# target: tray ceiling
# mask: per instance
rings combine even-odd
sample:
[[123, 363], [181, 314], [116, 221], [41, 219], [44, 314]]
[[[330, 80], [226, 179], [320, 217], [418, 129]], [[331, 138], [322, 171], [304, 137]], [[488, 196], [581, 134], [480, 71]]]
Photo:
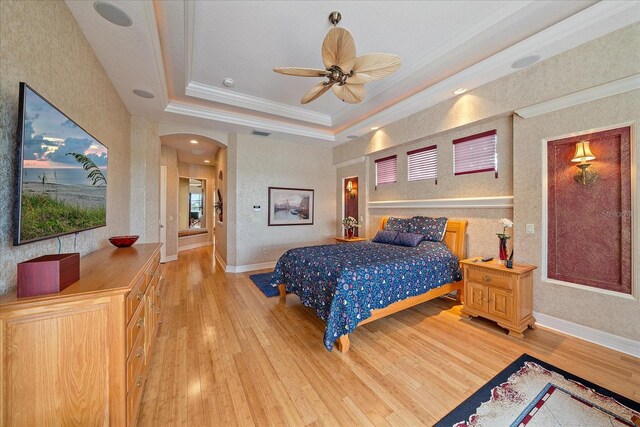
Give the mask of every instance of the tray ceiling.
[[[252, 129], [265, 130], [282, 138], [303, 141], [323, 141], [332, 145], [346, 142], [348, 134], [359, 136], [370, 131], [370, 126], [382, 126], [455, 96], [452, 91], [460, 87], [471, 89], [516, 71], [510, 64], [529, 55], [540, 55], [543, 60], [639, 20], [638, 2], [550, 1], [265, 1], [110, 1], [132, 17], [131, 27], [119, 27], [105, 20], [96, 13], [92, 3], [67, 0], [67, 4], [130, 112], [162, 121], [203, 126], [222, 132], [248, 132]], [[330, 93], [305, 106], [300, 104], [301, 95], [322, 79], [284, 76], [271, 71], [276, 66], [322, 67], [320, 50], [323, 38], [331, 26], [326, 17], [335, 9], [344, 16], [339, 25], [349, 30], [354, 37], [358, 54], [384, 52], [398, 54], [403, 61], [400, 70], [386, 79], [366, 85], [367, 96], [361, 104], [345, 104]], [[153, 99], [140, 98], [132, 93], [132, 89], [143, 89], [156, 95]], [[224, 78], [232, 78], [235, 84], [231, 89], [223, 85]]]

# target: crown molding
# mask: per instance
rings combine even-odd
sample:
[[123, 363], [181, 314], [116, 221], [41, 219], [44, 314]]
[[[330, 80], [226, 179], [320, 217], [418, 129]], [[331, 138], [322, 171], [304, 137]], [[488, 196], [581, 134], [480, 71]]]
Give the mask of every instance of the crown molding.
[[457, 208], [462, 209], [471, 208], [475, 209], [480, 208], [496, 208], [501, 209], [506, 208], [508, 209], [513, 208], [513, 196], [497, 196], [493, 197], [480, 197], [458, 198], [431, 199], [415, 200], [378, 201], [368, 202], [367, 205], [368, 209], [387, 209], [410, 208]]
[[152, 2], [146, 2], [142, 4], [145, 18], [144, 23], [147, 34], [149, 34], [151, 43], [155, 69], [160, 81], [162, 102], [162, 105], [167, 105], [169, 99], [168, 88], [164, 66], [164, 60], [162, 52], [154, 7]]
[[[639, 7], [635, 2], [600, 2], [504, 50], [450, 77], [363, 120], [359, 121], [354, 125], [342, 130], [336, 135], [336, 139], [340, 144], [346, 142], [346, 135], [368, 133], [371, 125], [384, 126], [454, 97], [452, 93], [456, 88], [463, 86], [471, 90], [518, 71], [511, 68], [512, 62], [529, 53], [538, 53], [545, 48], [550, 51], [541, 57], [541, 61], [593, 40], [639, 20], [633, 9]], [[553, 44], [572, 36], [576, 37], [569, 44], [565, 43], [554, 48]], [[333, 121], [337, 125], [346, 119], [345, 115], [333, 115]]]
[[166, 112], [228, 123], [264, 130], [314, 138], [327, 141], [335, 141], [335, 136], [329, 132], [319, 131], [305, 126], [288, 124], [278, 121], [259, 118], [252, 116], [243, 115], [225, 112], [211, 108], [183, 104], [172, 101], [166, 106], [165, 111]]
[[525, 119], [552, 112], [615, 95], [634, 90], [640, 89], [640, 74], [636, 74], [631, 76], [567, 95], [527, 107], [521, 109], [515, 110], [516, 114]]
[[185, 94], [189, 96], [252, 110], [317, 124], [325, 126], [332, 126], [332, 117], [327, 114], [319, 113], [281, 103], [228, 90], [219, 88], [201, 83], [190, 81], [185, 89]]

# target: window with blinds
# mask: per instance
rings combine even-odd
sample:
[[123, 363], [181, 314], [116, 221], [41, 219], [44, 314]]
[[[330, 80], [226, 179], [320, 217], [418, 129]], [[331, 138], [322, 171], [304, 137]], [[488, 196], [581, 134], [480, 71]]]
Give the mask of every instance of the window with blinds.
[[391, 156], [375, 160], [375, 170], [376, 186], [381, 184], [394, 183], [397, 181], [397, 155]]
[[493, 171], [498, 178], [497, 161], [497, 134], [496, 130], [489, 131], [459, 139], [453, 140], [454, 148], [454, 175], [459, 175]]
[[427, 147], [418, 149], [407, 152], [408, 172], [408, 181], [422, 180], [427, 179], [435, 179], [435, 184], [437, 184], [437, 145]]

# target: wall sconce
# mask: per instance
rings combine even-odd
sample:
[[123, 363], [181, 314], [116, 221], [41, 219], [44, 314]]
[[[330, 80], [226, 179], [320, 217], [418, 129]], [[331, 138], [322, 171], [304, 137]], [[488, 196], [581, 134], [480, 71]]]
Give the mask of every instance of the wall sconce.
[[586, 163], [596, 158], [590, 150], [588, 141], [581, 141], [576, 144], [576, 150], [574, 156], [571, 161], [580, 163], [576, 165], [580, 170], [574, 175], [574, 179], [579, 183], [585, 186], [593, 183], [598, 177], [597, 172], [592, 168], [590, 163]]
[[346, 192], [350, 199], [354, 199], [355, 197], [355, 191], [353, 187], [353, 184], [351, 180], [347, 181]]

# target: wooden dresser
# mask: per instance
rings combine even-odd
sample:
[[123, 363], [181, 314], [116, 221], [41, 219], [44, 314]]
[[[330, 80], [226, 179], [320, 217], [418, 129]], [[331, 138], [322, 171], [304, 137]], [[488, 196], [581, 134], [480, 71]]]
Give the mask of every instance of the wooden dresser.
[[80, 259], [80, 280], [59, 293], [18, 299], [14, 292], [0, 298], [0, 371], [1, 385], [0, 424], [5, 426], [68, 425], [99, 426], [135, 426], [160, 317], [160, 243], [136, 244], [130, 248], [105, 248]]
[[462, 316], [480, 316], [497, 322], [499, 326], [509, 330], [509, 335], [521, 339], [525, 337], [523, 333], [528, 327], [535, 328], [535, 319], [533, 315], [533, 271], [536, 267], [532, 265], [516, 264], [510, 269], [495, 261], [482, 262], [478, 258], [461, 261], [464, 278], [464, 305], [462, 311]]

